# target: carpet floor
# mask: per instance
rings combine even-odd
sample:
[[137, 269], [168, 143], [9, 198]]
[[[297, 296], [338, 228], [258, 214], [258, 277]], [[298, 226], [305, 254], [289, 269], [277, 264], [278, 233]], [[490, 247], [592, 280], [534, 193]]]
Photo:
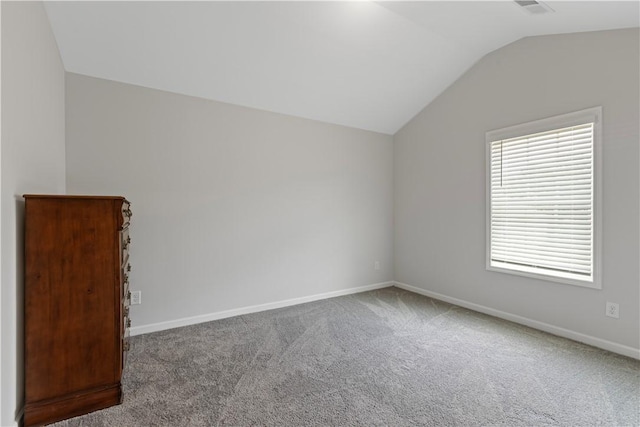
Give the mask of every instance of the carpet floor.
[[54, 424], [58, 426], [208, 426], [218, 425], [321, 426], [389, 425], [466, 426], [485, 425], [636, 426], [640, 424], [640, 361], [629, 358], [395, 288], [377, 290], [134, 337], [123, 379], [124, 404]]

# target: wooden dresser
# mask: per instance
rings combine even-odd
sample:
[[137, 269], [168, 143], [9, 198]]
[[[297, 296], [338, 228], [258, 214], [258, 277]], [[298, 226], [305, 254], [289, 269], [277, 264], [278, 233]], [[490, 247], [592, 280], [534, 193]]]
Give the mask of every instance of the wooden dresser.
[[130, 266], [128, 260], [130, 240], [128, 228], [131, 216], [130, 203], [122, 197], [25, 195], [25, 327], [25, 401], [24, 426], [45, 424], [87, 413], [121, 403], [122, 399], [121, 377], [129, 344], [128, 337], [130, 295], [128, 281]]

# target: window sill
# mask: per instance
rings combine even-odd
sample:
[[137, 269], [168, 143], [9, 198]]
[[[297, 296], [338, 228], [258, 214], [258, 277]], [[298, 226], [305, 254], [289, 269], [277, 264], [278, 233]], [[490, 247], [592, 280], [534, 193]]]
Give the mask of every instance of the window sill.
[[547, 281], [560, 283], [583, 287], [600, 290], [602, 289], [600, 282], [592, 277], [593, 278], [585, 278], [576, 274], [559, 272], [555, 275], [551, 275], [542, 273], [533, 267], [519, 266], [501, 262], [493, 261], [489, 261], [486, 267], [487, 271], [491, 271], [521, 276]]

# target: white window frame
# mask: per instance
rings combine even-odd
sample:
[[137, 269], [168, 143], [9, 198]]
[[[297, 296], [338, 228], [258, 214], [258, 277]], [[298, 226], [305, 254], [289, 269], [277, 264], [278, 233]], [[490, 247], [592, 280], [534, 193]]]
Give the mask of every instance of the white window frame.
[[[487, 132], [485, 136], [486, 156], [486, 168], [485, 172], [486, 184], [486, 270], [504, 273], [596, 289], [602, 289], [602, 265], [601, 261], [602, 225], [602, 107], [594, 107], [588, 109], [547, 118]], [[580, 279], [560, 273], [556, 275], [544, 274], [526, 266], [518, 267], [512, 265], [491, 261], [491, 204], [492, 200], [491, 189], [491, 143], [495, 141], [518, 137], [572, 126], [594, 122], [593, 133], [593, 165], [592, 196], [593, 200], [592, 211], [592, 271], [591, 280]]]

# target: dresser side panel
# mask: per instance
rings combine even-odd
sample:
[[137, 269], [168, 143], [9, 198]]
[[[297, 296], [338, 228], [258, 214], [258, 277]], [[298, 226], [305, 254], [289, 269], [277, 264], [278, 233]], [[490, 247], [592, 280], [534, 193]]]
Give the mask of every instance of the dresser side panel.
[[120, 336], [116, 294], [113, 287], [119, 280], [114, 274], [114, 266], [119, 260], [114, 258], [117, 244], [117, 227], [113, 214], [114, 200], [48, 199], [26, 199], [25, 238], [26, 261], [25, 276], [25, 388], [27, 404], [66, 395], [87, 389], [119, 382], [118, 350], [114, 337]]

